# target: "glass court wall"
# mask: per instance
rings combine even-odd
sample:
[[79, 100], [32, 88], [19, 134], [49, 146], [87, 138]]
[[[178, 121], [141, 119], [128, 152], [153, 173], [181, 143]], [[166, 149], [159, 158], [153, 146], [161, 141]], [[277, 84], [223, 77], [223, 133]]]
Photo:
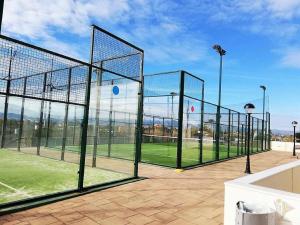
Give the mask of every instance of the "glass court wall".
[[61, 195], [72, 192], [84, 191], [91, 187], [123, 181], [137, 177], [137, 165], [136, 152], [139, 152], [141, 135], [141, 119], [142, 77], [143, 51], [129, 43], [98, 27], [92, 26], [91, 58], [89, 63], [78, 60], [0, 35], [0, 145], [0, 211], [19, 204], [37, 201], [46, 196]]
[[145, 162], [173, 167], [182, 164], [188, 166], [198, 164], [200, 156], [199, 149], [202, 148], [202, 141], [200, 137], [202, 127], [201, 118], [204, 84], [203, 80], [185, 71], [169, 72], [144, 76], [144, 107], [143, 130], [143, 138], [141, 160]]
[[[190, 167], [245, 155], [248, 132], [247, 127], [248, 116], [244, 114], [224, 107], [220, 107], [220, 120], [219, 131], [217, 126], [218, 106], [204, 101], [204, 81], [185, 71], [170, 72], [144, 76], [144, 106], [143, 137], [141, 161], [149, 163], [178, 168]], [[250, 149], [251, 154], [264, 151], [270, 149], [269, 140], [270, 118], [270, 114], [267, 112], [265, 121], [251, 116]], [[264, 122], [264, 129], [262, 125]]]

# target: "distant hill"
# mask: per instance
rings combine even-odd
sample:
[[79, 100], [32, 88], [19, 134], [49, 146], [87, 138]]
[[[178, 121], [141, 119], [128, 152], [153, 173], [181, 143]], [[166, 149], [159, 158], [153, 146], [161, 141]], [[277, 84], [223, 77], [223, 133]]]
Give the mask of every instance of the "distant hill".
[[293, 135], [293, 131], [282, 130], [276, 129], [272, 129], [272, 134], [275, 135]]

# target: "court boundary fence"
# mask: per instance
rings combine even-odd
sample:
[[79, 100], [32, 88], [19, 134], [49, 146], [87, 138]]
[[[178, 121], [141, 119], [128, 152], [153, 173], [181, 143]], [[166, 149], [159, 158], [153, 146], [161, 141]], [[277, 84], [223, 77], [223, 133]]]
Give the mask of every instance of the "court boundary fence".
[[[2, 35], [0, 35], [0, 93], [2, 101], [3, 113], [1, 123], [1, 148], [11, 148], [16, 151], [21, 151], [24, 146], [24, 129], [27, 107], [30, 102], [37, 104], [38, 118], [28, 126], [32, 132], [30, 147], [35, 149], [33, 154], [41, 157], [41, 147], [50, 147], [49, 136], [49, 126], [51, 119], [59, 127], [61, 138], [59, 160], [65, 161], [66, 147], [69, 140], [68, 133], [71, 125], [75, 123], [73, 131], [78, 130], [71, 140], [81, 147], [78, 151], [79, 158], [78, 181], [76, 189], [42, 195], [0, 204], [0, 213], [8, 208], [12, 210], [21, 206], [32, 204], [59, 196], [67, 196], [69, 192], [84, 193], [91, 189], [113, 186], [131, 180], [138, 179], [138, 156], [141, 146], [141, 141], [143, 85], [143, 71], [144, 51], [132, 44], [93, 24], [91, 30], [90, 55], [90, 61], [86, 62]], [[136, 96], [134, 101], [136, 112], [131, 115], [132, 131], [132, 145], [134, 145], [132, 165], [133, 171], [125, 178], [119, 178], [110, 182], [95, 184], [88, 186], [84, 185], [85, 175], [85, 169], [87, 165], [87, 152], [88, 136], [91, 129], [101, 131], [99, 123], [99, 116], [91, 119], [91, 91], [92, 85], [101, 87], [114, 84], [110, 81], [120, 84], [132, 83], [135, 89], [131, 92]], [[51, 118], [51, 104], [60, 104], [62, 122], [58, 123], [56, 118]], [[9, 110], [16, 106], [10, 103], [10, 99], [17, 99], [20, 103], [20, 113], [17, 118]], [[76, 106], [80, 112], [77, 119], [71, 122], [69, 116], [71, 109], [76, 111]], [[96, 144], [102, 143], [96, 131], [94, 138]], [[93, 150], [93, 168], [96, 164], [96, 158], [97, 152]], [[104, 77], [102, 81], [98, 82], [98, 76]], [[101, 111], [97, 105], [96, 114]], [[111, 88], [115, 95], [119, 94]], [[34, 121], [30, 118], [26, 118], [29, 121]]]
[[[176, 152], [172, 164], [161, 162], [160, 158], [165, 157], [163, 154], [153, 154], [150, 160], [143, 156], [143, 146], [140, 161], [148, 163], [171, 167], [179, 169], [193, 167], [208, 164], [246, 155], [247, 127], [248, 115], [225, 107], [220, 106], [219, 125], [217, 127], [218, 105], [204, 101], [204, 80], [185, 71], [171, 71], [144, 76], [144, 113], [143, 136], [143, 143], [155, 143], [164, 145], [168, 145], [168, 142], [176, 143]], [[250, 154], [257, 153], [270, 150], [270, 141], [271, 137], [270, 124], [271, 120], [270, 113], [266, 111], [266, 116], [264, 121], [254, 116], [249, 117], [251, 121], [250, 146]], [[197, 150], [183, 149], [183, 144], [188, 145], [191, 140], [191, 136], [198, 143]], [[172, 97], [171, 106], [171, 117], [169, 114], [165, 115], [164, 111], [169, 111], [169, 100], [162, 99]], [[195, 117], [195, 114], [199, 114], [196, 119], [189, 124], [190, 117]], [[190, 156], [188, 151], [197, 151], [197, 154]], [[210, 149], [204, 146], [206, 142], [210, 142]], [[168, 84], [164, 79], [173, 80], [172, 84]], [[189, 162], [184, 162], [185, 156], [189, 157]], [[207, 160], [207, 152], [210, 151], [210, 158]], [[194, 89], [194, 93], [190, 94], [190, 89]], [[176, 108], [175, 113], [176, 117], [174, 117], [173, 108]], [[191, 110], [189, 103], [192, 103], [193, 110]], [[171, 120], [171, 125], [165, 122]], [[187, 82], [187, 76], [191, 81]], [[161, 91], [155, 91], [154, 87]], [[152, 109], [157, 105], [157, 109]], [[171, 129], [171, 132], [165, 132]], [[174, 104], [175, 97], [177, 98]], [[147, 104], [151, 105], [148, 108]], [[194, 107], [195, 103], [198, 106]], [[149, 151], [146, 156], [149, 156]], [[173, 146], [165, 148], [172, 148]], [[226, 152], [224, 154], [224, 147]], [[170, 158], [170, 155], [166, 156]]]

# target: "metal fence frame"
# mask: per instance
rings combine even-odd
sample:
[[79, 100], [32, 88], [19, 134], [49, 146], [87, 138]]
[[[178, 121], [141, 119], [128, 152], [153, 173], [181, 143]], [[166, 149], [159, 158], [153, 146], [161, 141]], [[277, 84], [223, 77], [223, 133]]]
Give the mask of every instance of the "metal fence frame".
[[[172, 74], [175, 76], [179, 76], [179, 91], [178, 122], [177, 147], [176, 162], [171, 165], [167, 165], [155, 162], [144, 161], [141, 159], [142, 162], [155, 164], [177, 168], [177, 169], [186, 168], [218, 162], [234, 158], [243, 156], [246, 154], [247, 128], [247, 124], [248, 118], [247, 114], [238, 112], [234, 110], [220, 106], [220, 115], [222, 116], [228, 114], [228, 116], [224, 121], [223, 117], [219, 121], [219, 126], [226, 129], [224, 137], [221, 137], [216, 128], [218, 119], [217, 117], [218, 107], [217, 105], [204, 101], [204, 81], [200, 78], [193, 75], [185, 71], [172, 71], [169, 72], [145, 75], [145, 78], [149, 79], [149, 83], [145, 82], [144, 85], [145, 85], [144, 89], [147, 90], [151, 84], [151, 76], [164, 76]], [[183, 133], [183, 126], [182, 128], [183, 117], [184, 97], [190, 97], [185, 94], [184, 76], [191, 76], [195, 79], [202, 80], [202, 86], [199, 86], [199, 95], [201, 98], [196, 100], [201, 101], [201, 109], [200, 122], [201, 126], [199, 129], [199, 159], [194, 165], [183, 165], [182, 161], [183, 159], [182, 153]], [[264, 126], [262, 127], [263, 120], [262, 120], [251, 115], [251, 135], [250, 133], [251, 141], [251, 154], [270, 150], [270, 113], [266, 111], [266, 118], [264, 122]], [[215, 154], [212, 160], [206, 161], [203, 159], [204, 124], [210, 124], [214, 127], [213, 142], [213, 150]], [[221, 139], [226, 137], [227, 152], [226, 156], [220, 156], [220, 145]], [[161, 118], [164, 122], [167, 118], [159, 114], [152, 114], [146, 111], [143, 112], [145, 117], [153, 117], [152, 130], [155, 125], [154, 118]], [[146, 129], [151, 129], [151, 125], [149, 125], [144, 121], [143, 131], [145, 136], [148, 134]], [[146, 92], [144, 98], [153, 98], [167, 95], [148, 95], [148, 97]], [[236, 140], [236, 153], [231, 152], [231, 146]], [[206, 109], [207, 106], [213, 107], [216, 112], [209, 113]], [[213, 117], [213, 122], [205, 120], [207, 113]], [[164, 87], [163, 81], [159, 89]], [[163, 125], [163, 131], [165, 130], [164, 123]], [[223, 111], [227, 112], [225, 114], [221, 112]], [[264, 127], [264, 131], [262, 132], [263, 127]], [[142, 149], [142, 155], [143, 153], [143, 147]]]
[[[44, 112], [43, 111], [45, 103], [49, 103], [49, 108], [51, 108], [51, 103], [65, 103], [65, 111], [62, 133], [62, 139], [61, 160], [64, 160], [66, 141], [69, 105], [79, 106], [84, 108], [84, 112], [81, 124], [81, 145], [78, 175], [78, 184], [77, 189], [64, 191], [60, 193], [54, 193], [6, 203], [0, 205], [0, 214], [9, 212], [20, 209], [27, 208], [40, 204], [44, 204], [59, 198], [66, 198], [70, 197], [70, 193], [77, 195], [87, 193], [91, 190], [105, 188], [123, 183], [130, 182], [139, 179], [138, 174], [138, 166], [141, 144], [141, 136], [143, 101], [143, 71], [144, 51], [134, 45], [95, 25], [92, 25], [92, 29], [90, 51], [90, 62], [88, 63], [42, 48], [26, 43], [0, 34], [0, 40], [11, 45], [26, 49], [35, 59], [29, 67], [21, 58], [19, 61], [20, 65], [15, 70], [18, 77], [11, 77], [11, 71], [14, 54], [12, 46], [7, 60], [3, 58], [2, 62], [4, 66], [0, 71], [0, 87], [0, 95], [5, 96], [4, 111], [1, 138], [1, 148], [5, 147], [8, 118], [8, 97], [16, 97], [22, 99], [17, 145], [17, 149], [20, 151], [23, 130], [24, 110], [24, 105], [25, 99], [37, 100], [41, 102], [40, 111], [40, 118], [37, 126], [37, 142], [36, 155], [40, 155], [41, 138], [42, 132]], [[97, 184], [90, 186], [84, 186], [84, 178], [86, 162], [85, 158], [87, 149], [87, 136], [89, 125], [89, 115], [92, 75], [93, 77], [93, 70], [97, 70], [110, 73], [117, 77], [136, 82], [138, 88], [137, 99], [138, 104], [135, 122], [135, 136], [134, 171], [132, 177], [102, 184]], [[105, 66], [98, 66], [104, 62], [95, 61], [94, 53], [101, 50], [102, 46], [97, 49], [95, 37], [96, 32], [102, 34], [116, 42], [135, 52], [135, 58], [131, 61], [127, 59], [121, 62], [122, 57], [114, 58], [110, 58], [107, 60], [114, 60], [115, 64], [107, 62]], [[52, 74], [61, 70], [66, 70], [66, 74], [55, 87], [48, 79], [52, 79]], [[52, 65], [59, 67], [61, 61], [65, 62], [67, 66], [60, 68], [43, 71], [43, 65], [49, 64], [49, 58], [52, 58]], [[73, 74], [72, 71], [80, 67], [84, 67], [84, 78], [74, 85], [73, 80], [79, 79], [80, 74]], [[37, 77], [43, 80], [40, 87], [38, 83], [35, 89], [29, 90], [30, 85], [28, 80], [33, 80]], [[122, 71], [126, 62], [129, 69], [135, 69], [135, 77], [131, 77], [131, 71]], [[81, 96], [74, 96], [75, 86], [80, 88]], [[54, 91], [60, 92], [64, 92], [63, 96], [56, 97]], [[48, 145], [49, 129], [49, 123], [46, 138], [46, 146]], [[51, 114], [49, 109], [48, 116], [50, 122]], [[35, 69], [39, 72], [35, 74], [31, 72]], [[17, 84], [16, 89], [12, 89], [15, 83]], [[131, 66], [132, 61], [136, 64]], [[111, 51], [118, 51], [118, 49], [114, 49]], [[127, 55], [123, 57], [131, 57]], [[3, 74], [10, 74], [7, 76]]]

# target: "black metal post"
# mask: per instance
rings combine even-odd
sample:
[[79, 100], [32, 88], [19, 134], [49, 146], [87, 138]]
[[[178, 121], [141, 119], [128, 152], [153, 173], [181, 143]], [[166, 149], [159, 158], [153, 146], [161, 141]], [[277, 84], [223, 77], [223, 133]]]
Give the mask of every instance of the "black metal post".
[[90, 62], [89, 69], [86, 81], [86, 87], [85, 102], [84, 113], [82, 122], [81, 143], [80, 161], [78, 175], [79, 173], [78, 186], [78, 190], [81, 191], [83, 190], [84, 182], [85, 162], [86, 154], [87, 136], [88, 128], [89, 116], [90, 96], [91, 82], [93, 70], [93, 62], [94, 42], [94, 37], [95, 35], [94, 30], [95, 28], [93, 26], [92, 31], [91, 39], [90, 58]]
[[241, 145], [241, 154], [244, 154], [245, 138], [244, 137], [244, 124], [240, 125], [242, 126], [241, 130], [242, 128], [241, 138], [242, 142]]
[[240, 155], [240, 113], [238, 113], [238, 123], [237, 130], [238, 128], [237, 133], [238, 131], [237, 138], [237, 155]]
[[[258, 153], [259, 141], [258, 137], [259, 125], [259, 119], [256, 119], [256, 150]], [[262, 148], [261, 149], [262, 151]]]
[[11, 80], [11, 73], [13, 57], [13, 50], [11, 47], [10, 58], [9, 64], [8, 77], [6, 87], [6, 92], [4, 108], [3, 119], [2, 129], [1, 144], [1, 148], [4, 148], [5, 144], [5, 139], [7, 123], [8, 109], [8, 102], [10, 90]]
[[98, 70], [97, 73], [96, 92], [96, 107], [95, 124], [94, 137], [92, 163], [92, 167], [96, 167], [97, 154], [98, 146], [99, 121], [100, 113], [100, 105], [101, 95], [102, 77], [103, 73], [102, 69], [102, 65], [103, 63], [101, 61], [100, 72]]
[[155, 124], [155, 118], [156, 117], [152, 116], [152, 135], [156, 134], [155, 133], [155, 126], [154, 128]]
[[269, 133], [268, 126], [269, 123], [268, 118], [269, 114], [267, 112], [266, 114], [266, 118], [264, 124], [265, 128], [264, 129], [264, 149], [262, 150], [267, 150], [267, 146], [269, 137], [268, 131]]
[[265, 94], [266, 88], [264, 86], [260, 86], [263, 87], [263, 114], [262, 129], [262, 135], [261, 139], [262, 149], [264, 149], [264, 144], [265, 144], [264, 140], [265, 124]]
[[[19, 129], [18, 142], [18, 151], [20, 151], [21, 146], [21, 142], [23, 130], [24, 116], [24, 110], [25, 98], [22, 98], [21, 114], [20, 119]], [[27, 77], [24, 78], [23, 95], [26, 95]]]
[[270, 117], [270, 113], [268, 113], [268, 150], [271, 150], [271, 137], [272, 139], [271, 127], [270, 123], [271, 121]]
[[254, 118], [252, 118], [251, 127], [251, 153], [253, 153], [254, 149]]
[[61, 160], [64, 160], [65, 152], [66, 143], [67, 139], [68, 127], [68, 123], [69, 105], [71, 84], [72, 70], [70, 67], [68, 77], [67, 94], [67, 102], [65, 108], [64, 126], [63, 131], [62, 147], [61, 156]]
[[247, 142], [247, 155], [246, 168], [245, 173], [250, 174], [251, 174], [250, 161], [250, 136], [251, 128], [250, 130], [251, 122], [251, 115], [252, 114], [248, 113], [248, 132], [247, 137], [248, 135]]
[[294, 131], [293, 134], [293, 156], [296, 156], [296, 126], [293, 126], [294, 129], [292, 130]]
[[201, 109], [201, 119], [200, 117], [201, 124], [199, 136], [200, 143], [200, 147], [199, 162], [201, 165], [203, 162], [203, 138], [204, 134], [203, 136], [204, 128], [204, 81], [202, 84], [202, 92]]
[[218, 104], [217, 108], [216, 123], [216, 160], [219, 160], [220, 141], [220, 124], [221, 116], [220, 112], [221, 108], [221, 96], [222, 82], [222, 78], [223, 60], [223, 56], [224, 55], [220, 54], [220, 61], [219, 78], [219, 89]]
[[[43, 114], [44, 106], [44, 100], [42, 100], [41, 102], [40, 111], [40, 115], [38, 127], [37, 142], [37, 155], [40, 155], [41, 140], [42, 136], [43, 118], [44, 112]], [[43, 87], [42, 98], [44, 99], [45, 97], [46, 88], [47, 82], [47, 75], [49, 74], [45, 73], [44, 76]]]
[[[108, 157], [112, 156], [111, 155], [111, 151], [112, 139], [113, 132], [112, 127], [112, 121], [113, 105], [113, 94], [111, 89], [110, 102], [109, 119], [109, 126], [108, 131], [109, 129], [108, 144]], [[115, 80], [111, 80], [111, 85], [113, 89], [114, 81]]]
[[189, 118], [189, 106], [190, 108], [189, 104], [189, 100], [187, 100], [187, 104], [186, 117], [186, 128], [185, 137], [188, 138], [188, 132]]
[[216, 124], [215, 139], [215, 160], [219, 160], [219, 156], [220, 144], [220, 116], [221, 118], [220, 110], [220, 106], [217, 106], [216, 120]]
[[162, 123], [163, 132], [162, 135], [165, 136], [165, 126], [164, 117], [162, 118], [163, 122], [162, 121], [163, 125]]
[[173, 107], [175, 106], [173, 106], [174, 104], [173, 100], [174, 101], [173, 99], [174, 97], [172, 94], [171, 96], [171, 100], [172, 98], [171, 103], [171, 137], [173, 137], [173, 125], [174, 113], [173, 109], [174, 111]]
[[0, 0], [0, 35], [1, 33], [2, 26], [2, 22], [4, 7], [4, 0]]
[[77, 118], [76, 113], [76, 107], [78, 106], [74, 106], [74, 117], [73, 132], [73, 142], [72, 140], [73, 146], [75, 145], [75, 141], [76, 129]]
[[182, 146], [183, 130], [182, 132], [183, 124], [183, 114], [184, 96], [184, 75], [185, 77], [184, 71], [180, 71], [180, 88], [179, 101], [178, 120], [178, 131], [177, 150], [177, 163], [176, 167], [177, 169], [181, 169], [182, 167]]
[[[52, 102], [50, 101], [48, 102], [49, 106], [48, 108], [47, 125], [46, 134], [45, 147], [48, 147], [49, 143], [50, 130], [51, 118], [51, 110]], [[50, 99], [52, 99], [52, 93], [53, 89], [52, 82], [52, 73], [51, 71], [50, 76], [49, 88], [50, 94]], [[52, 63], [53, 65], [53, 61], [52, 59]], [[53, 66], [52, 67], [53, 69]]]
[[144, 53], [141, 54], [141, 55], [140, 77], [141, 81], [139, 84], [138, 103], [137, 119], [136, 128], [136, 141], [135, 150], [134, 169], [134, 177], [138, 177], [138, 164], [141, 160], [142, 154], [142, 143], [143, 115], [143, 109], [144, 89], [144, 80], [143, 71], [144, 63], [143, 65], [144, 59]]
[[227, 158], [231, 157], [230, 156], [230, 150], [231, 134], [231, 110], [229, 110], [228, 119], [228, 126], [229, 124], [228, 128], [228, 132], [227, 136], [228, 140], [227, 147]]
[[[50, 100], [48, 103], [49, 106], [48, 107], [47, 123], [46, 134], [45, 143], [45, 147], [48, 147], [49, 143], [50, 130], [51, 118], [51, 111], [52, 107], [51, 109], [52, 102]], [[52, 92], [51, 89], [52, 89], [50, 86], [50, 92]], [[50, 98], [51, 100], [51, 97]]]
[[[48, 109], [47, 123], [46, 134], [45, 147], [48, 147], [49, 141], [50, 132], [51, 116], [51, 110], [52, 102], [50, 101], [47, 103], [49, 104]], [[48, 86], [49, 84], [50, 98], [51, 99], [52, 99], [52, 95], [53, 87], [52, 83], [53, 67], [53, 60], [52, 58], [51, 65], [51, 69], [49, 75], [50, 73], [50, 80]]]

